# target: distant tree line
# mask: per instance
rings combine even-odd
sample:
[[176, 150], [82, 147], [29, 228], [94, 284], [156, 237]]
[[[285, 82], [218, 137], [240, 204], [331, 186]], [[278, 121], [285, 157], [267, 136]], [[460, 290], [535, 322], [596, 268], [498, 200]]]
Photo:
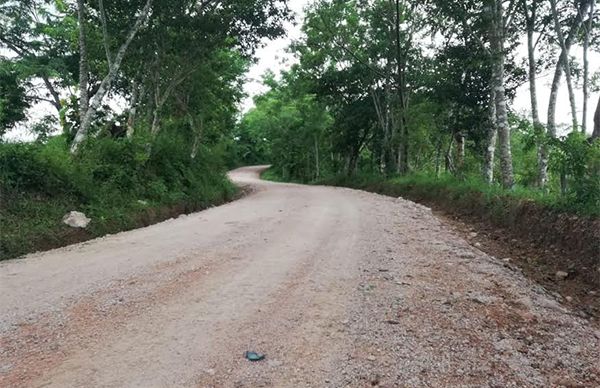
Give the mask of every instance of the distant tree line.
[[[600, 123], [596, 119], [594, 128], [586, 128], [595, 106], [598, 118], [600, 102], [590, 101], [590, 92], [597, 92], [599, 75], [590, 70], [589, 53], [600, 49], [599, 13], [594, 0], [563, 1], [559, 0], [537, 1], [513, 0], [424, 1], [382, 0], [354, 1], [322, 0], [308, 8], [303, 27], [304, 36], [291, 46], [299, 62], [279, 78], [268, 74], [265, 82], [271, 89], [256, 99], [256, 108], [245, 115], [238, 128], [238, 136], [258, 152], [251, 157], [271, 160], [282, 175], [293, 179], [310, 180], [328, 174], [367, 172], [388, 175], [422, 172], [437, 175], [447, 172], [461, 178], [476, 176], [489, 184], [498, 184], [508, 189], [521, 186], [574, 195], [587, 201], [599, 201], [600, 186]], [[546, 123], [540, 116], [537, 79], [543, 72], [552, 74]], [[527, 83], [530, 89], [531, 117], [523, 117], [512, 107], [517, 88]], [[571, 118], [569, 128], [558, 128], [556, 117], [557, 97], [561, 92], [568, 93]], [[583, 89], [583, 95], [576, 100], [577, 89]], [[527, 52], [527, 58], [520, 58], [518, 52]]]

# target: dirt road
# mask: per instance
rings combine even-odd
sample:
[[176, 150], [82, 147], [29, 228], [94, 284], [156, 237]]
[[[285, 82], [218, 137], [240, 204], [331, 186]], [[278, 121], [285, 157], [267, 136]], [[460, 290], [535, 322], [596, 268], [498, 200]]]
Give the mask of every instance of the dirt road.
[[[497, 260], [473, 248], [423, 207], [407, 201], [346, 189], [269, 183], [258, 181], [258, 168], [244, 168], [231, 173], [233, 181], [254, 186], [254, 193], [233, 203], [145, 228], [0, 264], [0, 387], [332, 387], [565, 386], [600, 387], [600, 330], [567, 310], [540, 288]], [[247, 349], [267, 354], [264, 361], [252, 363], [242, 357]]]

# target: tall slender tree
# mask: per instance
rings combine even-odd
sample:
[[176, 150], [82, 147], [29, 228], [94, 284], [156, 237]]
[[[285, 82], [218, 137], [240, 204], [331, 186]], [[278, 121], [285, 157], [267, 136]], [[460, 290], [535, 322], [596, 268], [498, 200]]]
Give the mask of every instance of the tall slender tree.
[[[584, 16], [594, 0], [581, 0], [577, 2], [577, 8], [575, 16], [569, 24], [570, 28], [568, 34], [564, 39], [564, 43], [560, 44], [560, 53], [556, 63], [553, 79], [551, 85], [548, 107], [547, 122], [547, 134], [553, 138], [557, 136], [556, 125], [556, 108], [559, 89], [565, 64], [568, 60], [569, 51], [574, 42], [583, 22], [583, 14]], [[543, 144], [540, 148], [539, 167], [539, 181], [538, 183], [540, 187], [545, 187], [548, 180], [548, 163], [549, 151], [547, 145]], [[556, 0], [551, 0], [551, 6], [556, 9]], [[560, 31], [560, 27], [555, 24], [555, 28]]]

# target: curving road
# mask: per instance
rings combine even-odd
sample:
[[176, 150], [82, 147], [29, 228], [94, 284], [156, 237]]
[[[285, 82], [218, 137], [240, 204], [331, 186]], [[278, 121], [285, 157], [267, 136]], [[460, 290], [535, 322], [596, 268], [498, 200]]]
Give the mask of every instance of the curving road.
[[[473, 248], [423, 207], [410, 202], [347, 189], [272, 183], [258, 180], [262, 167], [249, 167], [230, 172], [232, 181], [253, 187], [251, 194], [233, 203], [148, 227], [0, 264], [0, 387], [234, 387], [495, 386], [600, 386], [600, 330], [570, 312], [545, 291], [499, 261]], [[267, 354], [264, 361], [252, 363], [242, 357], [247, 349]]]

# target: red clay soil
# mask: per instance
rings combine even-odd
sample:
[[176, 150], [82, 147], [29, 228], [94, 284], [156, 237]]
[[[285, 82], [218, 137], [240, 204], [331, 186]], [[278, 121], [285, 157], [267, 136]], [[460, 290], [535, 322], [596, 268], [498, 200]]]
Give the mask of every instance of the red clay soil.
[[[451, 203], [440, 204], [427, 201], [440, 217], [460, 231], [474, 246], [491, 255], [504, 259], [506, 266], [523, 273], [552, 292], [565, 303], [575, 308], [581, 316], [600, 323], [600, 219], [585, 218], [566, 214], [559, 214], [540, 209], [531, 203], [523, 205], [520, 212], [502, 219], [506, 226], [500, 226], [498, 220], [493, 220], [483, 211], [478, 211], [477, 206], [473, 206], [469, 210], [453, 208]], [[558, 271], [568, 273], [566, 279], [556, 275]]]

